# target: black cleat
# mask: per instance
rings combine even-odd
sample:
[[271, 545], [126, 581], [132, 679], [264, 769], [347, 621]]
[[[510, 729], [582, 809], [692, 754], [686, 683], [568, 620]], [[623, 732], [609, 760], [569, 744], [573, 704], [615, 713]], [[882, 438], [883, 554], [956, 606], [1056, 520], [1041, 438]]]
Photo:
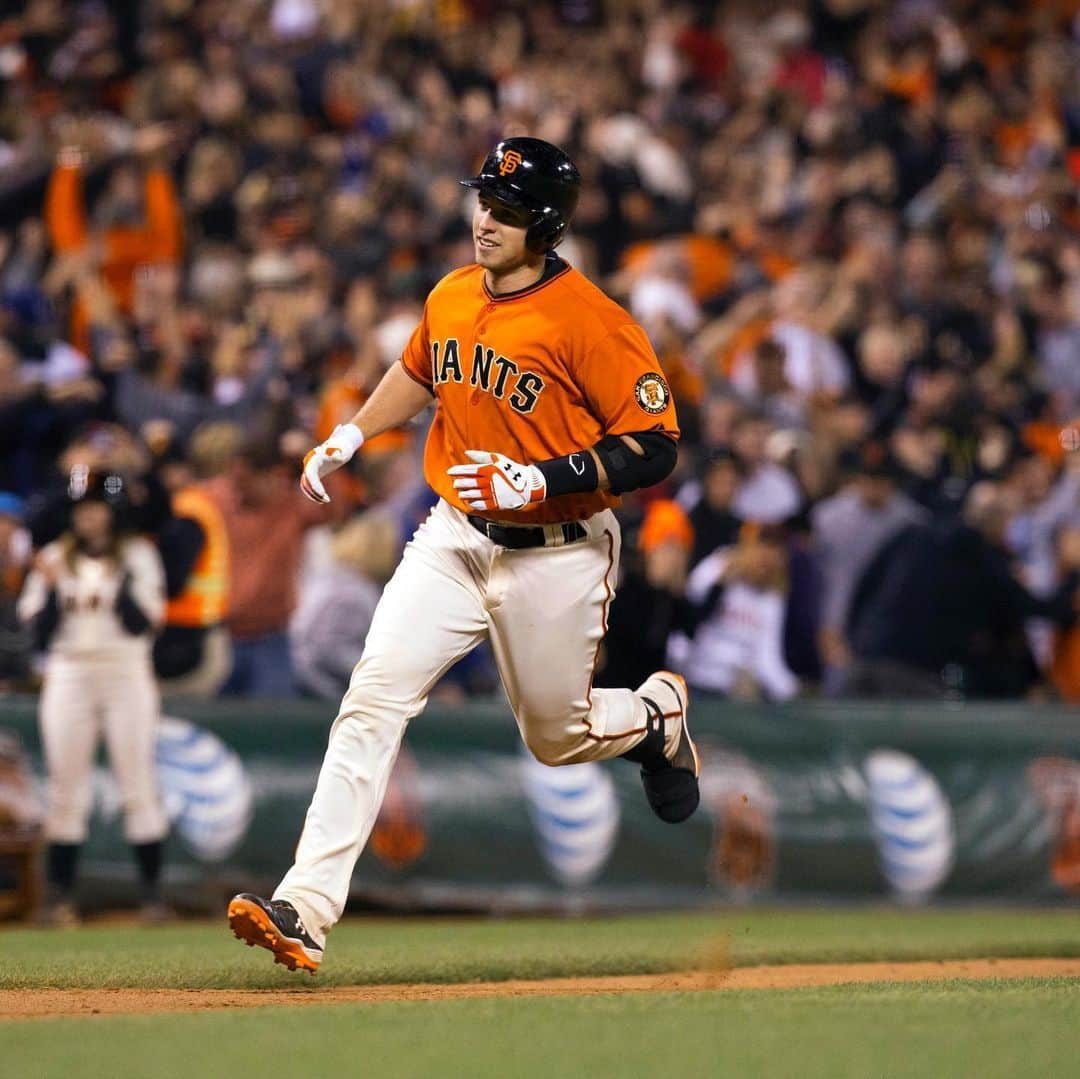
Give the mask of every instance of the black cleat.
[[[698, 778], [700, 774], [700, 759], [687, 727], [688, 693], [684, 678], [666, 670], [651, 675], [635, 692], [646, 704], [648, 732], [640, 743], [623, 756], [641, 765], [641, 777], [650, 806], [661, 819], [670, 823], [679, 823], [690, 817], [698, 807], [700, 796]], [[674, 747], [667, 749], [672, 724], [678, 724], [678, 736]]]
[[229, 924], [235, 936], [250, 946], [258, 945], [273, 952], [275, 961], [294, 971], [300, 969], [316, 973], [324, 951], [313, 939], [303, 925], [296, 910], [289, 902], [282, 900], [268, 901], [249, 893], [241, 893], [231, 900], [228, 909]]

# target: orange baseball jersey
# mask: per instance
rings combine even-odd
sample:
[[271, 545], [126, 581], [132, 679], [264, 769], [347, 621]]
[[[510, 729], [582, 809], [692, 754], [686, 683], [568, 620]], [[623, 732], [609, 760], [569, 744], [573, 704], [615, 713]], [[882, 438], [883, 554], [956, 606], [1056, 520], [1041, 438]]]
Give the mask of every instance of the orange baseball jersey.
[[[458, 496], [446, 469], [466, 461], [466, 449], [494, 451], [523, 463], [535, 463], [590, 447], [604, 436], [654, 430], [679, 438], [676, 410], [658, 361], [642, 327], [577, 270], [563, 263], [558, 270], [527, 289], [494, 297], [487, 289], [482, 266], [472, 265], [448, 274], [429, 294], [422, 319], [400, 358], [406, 372], [436, 395], [437, 406], [425, 449], [425, 479], [438, 495], [463, 512], [471, 512]], [[557, 496], [516, 511], [501, 510], [483, 515], [511, 523], [548, 524], [585, 518], [620, 501], [608, 491], [596, 491]]]

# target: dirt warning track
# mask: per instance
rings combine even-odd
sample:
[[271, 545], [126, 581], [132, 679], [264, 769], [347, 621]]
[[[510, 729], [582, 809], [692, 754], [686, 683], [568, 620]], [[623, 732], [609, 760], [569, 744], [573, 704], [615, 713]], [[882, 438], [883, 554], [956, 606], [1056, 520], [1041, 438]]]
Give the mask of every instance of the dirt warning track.
[[470, 999], [499, 997], [574, 996], [633, 993], [707, 992], [755, 989], [793, 989], [843, 985], [855, 983], [935, 981], [954, 979], [1014, 979], [1032, 977], [1080, 977], [1080, 959], [1024, 958], [938, 961], [780, 965], [642, 975], [450, 984], [423, 983], [319, 988], [317, 980], [308, 979], [291, 989], [246, 990], [224, 989], [38, 989], [0, 990], [0, 1019], [55, 1018], [124, 1014], [179, 1013], [220, 1009]]

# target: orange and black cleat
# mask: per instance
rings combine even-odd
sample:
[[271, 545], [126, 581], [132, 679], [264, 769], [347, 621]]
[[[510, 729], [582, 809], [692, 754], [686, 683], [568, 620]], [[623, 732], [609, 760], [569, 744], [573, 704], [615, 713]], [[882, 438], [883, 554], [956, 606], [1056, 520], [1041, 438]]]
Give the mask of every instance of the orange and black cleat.
[[306, 930], [296, 910], [289, 902], [282, 900], [268, 901], [249, 893], [241, 893], [231, 900], [228, 909], [229, 924], [235, 936], [250, 946], [257, 945], [272, 951], [275, 961], [294, 971], [300, 969], [315, 973], [319, 968], [323, 951]]

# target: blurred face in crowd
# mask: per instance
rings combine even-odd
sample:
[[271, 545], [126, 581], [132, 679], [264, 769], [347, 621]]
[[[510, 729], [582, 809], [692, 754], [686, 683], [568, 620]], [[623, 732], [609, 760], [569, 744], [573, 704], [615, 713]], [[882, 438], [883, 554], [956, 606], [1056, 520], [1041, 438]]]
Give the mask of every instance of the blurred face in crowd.
[[753, 468], [765, 461], [768, 437], [771, 432], [771, 426], [767, 420], [755, 417], [747, 417], [737, 424], [733, 433], [733, 448], [743, 463], [749, 468]]
[[883, 475], [861, 474], [856, 477], [855, 489], [861, 502], [868, 508], [876, 510], [884, 508], [888, 503], [893, 495], [894, 489], [891, 479]]
[[968, 523], [977, 529], [990, 543], [1002, 547], [1006, 546], [1010, 523], [1019, 508], [1016, 496], [1005, 486], [986, 482], [976, 484], [969, 494], [965, 507], [965, 513]]
[[1011, 490], [1025, 508], [1036, 506], [1048, 497], [1054, 480], [1053, 467], [1043, 456], [1032, 454], [1020, 459], [1015, 465], [1009, 478]]
[[1057, 543], [1057, 551], [1060, 567], [1066, 573], [1080, 568], [1080, 522], [1063, 527], [1059, 533]]
[[778, 319], [799, 323], [811, 316], [826, 291], [827, 282], [823, 270], [819, 265], [800, 268], [784, 276], [775, 288], [774, 298]]
[[537, 258], [526, 246], [526, 235], [530, 219], [528, 213], [497, 200], [481, 192], [473, 216], [473, 237], [476, 262], [495, 276], [504, 275], [521, 268]]
[[258, 508], [268, 503], [281, 488], [281, 475], [277, 466], [266, 467], [265, 463], [253, 462], [243, 457], [239, 457], [231, 461], [229, 467], [229, 475], [238, 499], [242, 505], [248, 508]]
[[93, 552], [105, 550], [112, 530], [113, 518], [112, 510], [105, 502], [91, 500], [76, 503], [72, 509], [71, 522], [72, 531], [84, 547]]
[[896, 384], [904, 373], [905, 364], [904, 343], [899, 333], [895, 328], [887, 326], [872, 326], [861, 335], [858, 346], [859, 363], [865, 377], [875, 385], [888, 386]]
[[0, 400], [15, 397], [21, 392], [21, 381], [19, 373], [19, 359], [17, 354], [6, 340], [0, 337]]
[[21, 529], [21, 522], [19, 518], [11, 514], [0, 512], [0, 566], [4, 563], [5, 559], [12, 550], [13, 541], [16, 533]]
[[684, 586], [688, 565], [689, 552], [683, 544], [673, 539], [658, 544], [645, 553], [645, 569], [647, 578], [652, 587], [665, 588], [675, 591]]
[[705, 446], [714, 447], [730, 444], [732, 440], [734, 427], [740, 415], [740, 407], [737, 401], [728, 397], [708, 397], [703, 403], [701, 411], [702, 441]]
[[729, 508], [737, 490], [739, 479], [738, 471], [734, 462], [729, 460], [722, 460], [710, 465], [703, 478], [703, 492], [706, 503], [714, 510], [725, 510]]
[[782, 345], [769, 340], [759, 345], [754, 354], [754, 366], [758, 389], [762, 395], [771, 396], [785, 392], [789, 388], [785, 372], [785, 351]]
[[738, 577], [753, 588], [762, 589], [773, 589], [779, 587], [782, 583], [786, 559], [784, 548], [778, 543], [759, 539], [740, 543], [737, 549]]
[[916, 235], [906, 242], [902, 255], [902, 276], [911, 293], [920, 297], [930, 297], [939, 284], [942, 256], [940, 245], [931, 237], [924, 235]]
[[133, 167], [125, 164], [116, 168], [110, 177], [108, 187], [97, 211], [105, 225], [131, 226], [139, 223], [141, 216], [141, 187], [139, 175]]

